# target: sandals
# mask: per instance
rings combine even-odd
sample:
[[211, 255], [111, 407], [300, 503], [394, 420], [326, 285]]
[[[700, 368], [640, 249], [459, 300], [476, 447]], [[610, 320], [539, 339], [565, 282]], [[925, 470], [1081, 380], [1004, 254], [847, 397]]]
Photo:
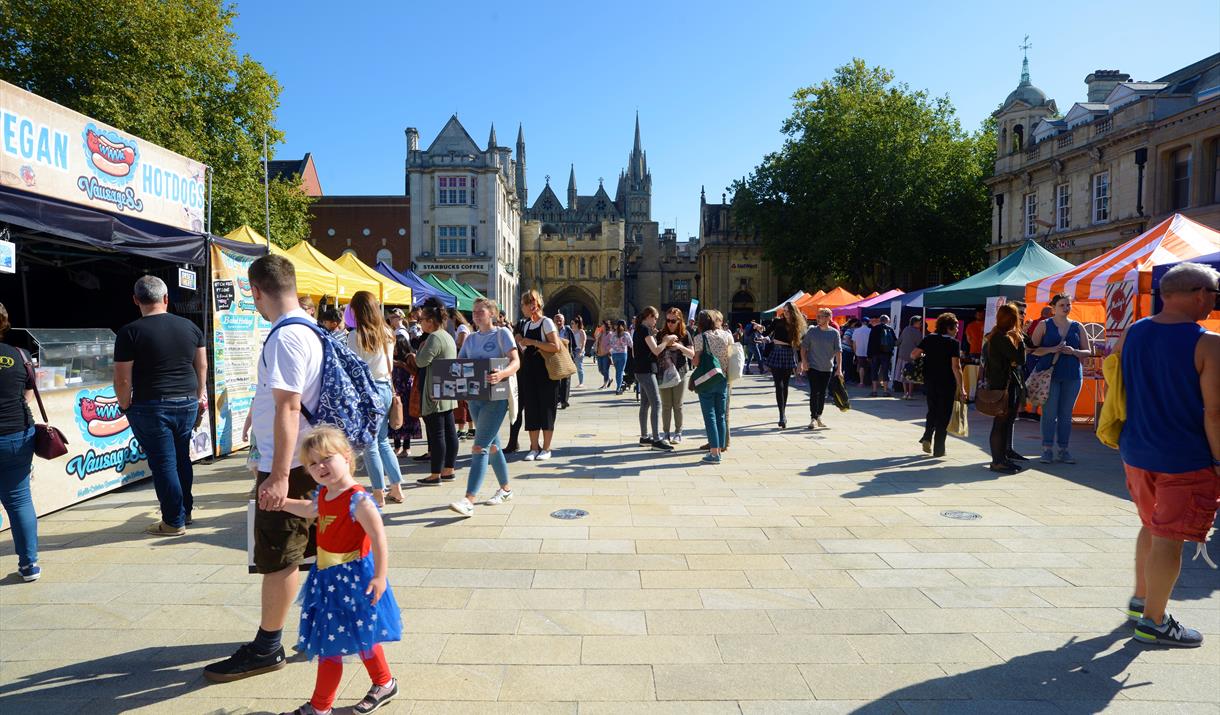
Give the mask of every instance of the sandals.
[[396, 504], [403, 504], [405, 500], [403, 497], [395, 497], [388, 493], [386, 493], [384, 498], [386, 502]]
[[364, 698], [353, 707], [353, 712], [362, 715], [374, 712], [398, 694], [399, 690], [397, 679], [392, 679], [388, 686], [372, 686]]

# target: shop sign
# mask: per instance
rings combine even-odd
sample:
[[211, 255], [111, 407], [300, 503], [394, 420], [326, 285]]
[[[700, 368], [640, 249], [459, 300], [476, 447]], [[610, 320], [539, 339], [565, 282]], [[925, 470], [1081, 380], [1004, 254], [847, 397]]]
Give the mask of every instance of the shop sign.
[[417, 263], [417, 272], [447, 272], [451, 273], [460, 272], [468, 272], [489, 273], [490, 262], [471, 262], [467, 263], [453, 262], [425, 262], [423, 263]]
[[255, 259], [212, 245], [213, 355], [214, 386], [211, 415], [215, 428], [215, 455], [222, 456], [249, 445], [242, 437], [242, 427], [252, 404], [257, 382], [257, 362], [262, 344], [271, 325], [259, 315], [255, 307], [246, 271]]
[[760, 265], [756, 263], [732, 263], [730, 266], [731, 269], [757, 269]]
[[178, 269], [178, 286], [184, 289], [193, 291], [197, 289], [197, 277], [195, 271], [188, 269]]
[[16, 265], [16, 251], [14, 242], [4, 240], [0, 240], [0, 273], [6, 273], [10, 274], [15, 273]]
[[205, 230], [206, 202], [206, 166], [66, 108], [0, 80], [0, 185], [115, 213], [133, 216], [197, 233]]

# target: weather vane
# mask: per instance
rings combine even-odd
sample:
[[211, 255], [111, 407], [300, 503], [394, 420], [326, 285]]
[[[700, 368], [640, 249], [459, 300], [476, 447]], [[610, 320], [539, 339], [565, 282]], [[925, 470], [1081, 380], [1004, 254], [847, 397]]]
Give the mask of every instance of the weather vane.
[[1032, 45], [1029, 41], [1029, 36], [1027, 33], [1024, 37], [1024, 43], [1018, 47], [1023, 50], [1027, 57], [1028, 49], [1032, 48]]

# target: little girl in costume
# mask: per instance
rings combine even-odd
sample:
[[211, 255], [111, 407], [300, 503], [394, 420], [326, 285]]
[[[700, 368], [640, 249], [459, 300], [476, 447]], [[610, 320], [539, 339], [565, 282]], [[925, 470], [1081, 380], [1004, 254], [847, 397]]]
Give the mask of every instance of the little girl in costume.
[[311, 700], [287, 715], [329, 715], [342, 678], [343, 656], [360, 656], [374, 684], [364, 699], [353, 708], [355, 713], [371, 713], [398, 693], [398, 685], [389, 668], [380, 643], [401, 640], [402, 629], [401, 614], [387, 581], [388, 547], [380, 514], [368, 493], [352, 479], [354, 452], [342, 432], [329, 426], [313, 430], [302, 442], [300, 460], [319, 486], [314, 500], [287, 500], [283, 509], [299, 516], [317, 519], [317, 564], [312, 568], [297, 600], [302, 606], [298, 647], [310, 657], [319, 657], [316, 686]]

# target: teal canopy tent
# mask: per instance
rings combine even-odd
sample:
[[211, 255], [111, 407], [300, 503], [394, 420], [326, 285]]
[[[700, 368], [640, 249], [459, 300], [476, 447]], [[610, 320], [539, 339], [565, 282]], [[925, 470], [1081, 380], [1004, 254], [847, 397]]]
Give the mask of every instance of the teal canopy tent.
[[1026, 240], [1024, 245], [995, 264], [976, 274], [955, 283], [926, 291], [923, 295], [923, 304], [929, 308], [985, 306], [988, 297], [1003, 296], [1011, 300], [1025, 300], [1026, 284], [1071, 269], [1073, 265], [1043, 248], [1032, 240]]

